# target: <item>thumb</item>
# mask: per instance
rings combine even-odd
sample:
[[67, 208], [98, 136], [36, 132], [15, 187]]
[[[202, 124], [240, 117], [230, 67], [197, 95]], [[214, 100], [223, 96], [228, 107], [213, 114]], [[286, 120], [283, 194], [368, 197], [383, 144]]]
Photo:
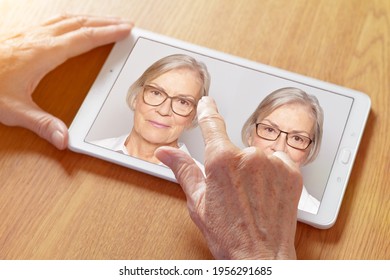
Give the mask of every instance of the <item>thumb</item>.
[[155, 155], [159, 160], [170, 168], [173, 172], [178, 182], [181, 186], [186, 195], [188, 204], [190, 208], [195, 207], [196, 203], [200, 197], [202, 190], [203, 183], [205, 179], [202, 171], [195, 162], [188, 154], [183, 151], [176, 148], [169, 147], [163, 146], [165, 147], [160, 147], [155, 151]]
[[12, 114], [10, 114], [8, 119], [3, 122], [7, 125], [23, 127], [32, 131], [42, 138], [46, 140], [52, 144], [57, 148], [61, 150], [66, 149], [68, 142], [68, 129], [66, 125], [59, 119], [48, 113], [44, 111], [37, 105], [33, 101], [26, 103], [13, 104], [11, 110]]

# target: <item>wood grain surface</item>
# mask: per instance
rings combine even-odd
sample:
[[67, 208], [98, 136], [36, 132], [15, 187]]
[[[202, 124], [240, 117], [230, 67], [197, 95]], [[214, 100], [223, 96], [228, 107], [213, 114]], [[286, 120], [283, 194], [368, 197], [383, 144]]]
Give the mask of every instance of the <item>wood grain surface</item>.
[[[320, 230], [299, 222], [296, 237], [297, 255], [299, 259], [390, 259], [390, 161], [389, 154], [390, 109], [390, 0], [297, 0], [291, 1], [243, 0], [139, 0], [51, 0], [0, 0], [0, 39], [6, 37], [61, 13], [112, 15], [133, 20], [138, 27], [186, 41], [367, 93], [372, 99], [372, 108], [336, 225], [327, 230]], [[68, 151], [59, 151], [27, 130], [0, 125], [0, 259], [212, 259], [211, 255], [202, 236], [190, 219], [186, 208], [185, 197], [179, 185], [90, 157]], [[41, 107], [70, 124], [111, 48], [110, 44], [68, 61], [45, 77], [34, 94], [34, 98]]]

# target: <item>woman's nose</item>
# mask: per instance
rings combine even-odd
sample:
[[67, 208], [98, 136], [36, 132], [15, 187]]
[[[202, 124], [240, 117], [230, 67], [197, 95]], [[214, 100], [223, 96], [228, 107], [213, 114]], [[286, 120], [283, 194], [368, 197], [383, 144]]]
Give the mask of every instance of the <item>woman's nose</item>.
[[275, 151], [280, 151], [287, 152], [287, 136], [286, 134], [282, 132], [279, 136], [274, 142], [272, 146], [272, 149]]
[[171, 104], [172, 100], [169, 98], [167, 98], [163, 103], [158, 106], [157, 107], [156, 111], [160, 114], [164, 116], [170, 116], [172, 113]]

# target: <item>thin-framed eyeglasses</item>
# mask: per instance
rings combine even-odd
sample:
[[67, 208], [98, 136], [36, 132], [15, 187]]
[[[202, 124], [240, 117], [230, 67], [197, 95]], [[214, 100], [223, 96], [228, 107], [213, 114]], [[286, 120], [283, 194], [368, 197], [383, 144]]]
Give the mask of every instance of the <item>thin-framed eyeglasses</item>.
[[274, 127], [273, 126], [261, 123], [256, 123], [256, 132], [259, 137], [266, 140], [273, 141], [277, 140], [281, 134], [281, 133], [285, 133], [286, 135], [286, 141], [287, 145], [293, 148], [300, 150], [304, 150], [308, 148], [313, 141], [313, 140], [306, 136], [302, 135], [298, 133], [286, 132]]
[[143, 96], [143, 101], [147, 104], [155, 107], [160, 105], [164, 103], [167, 99], [171, 99], [171, 108], [174, 113], [181, 116], [186, 117], [190, 115], [192, 111], [197, 107], [197, 103], [192, 96], [177, 96], [171, 97], [165, 92], [163, 90], [151, 85], [144, 85]]

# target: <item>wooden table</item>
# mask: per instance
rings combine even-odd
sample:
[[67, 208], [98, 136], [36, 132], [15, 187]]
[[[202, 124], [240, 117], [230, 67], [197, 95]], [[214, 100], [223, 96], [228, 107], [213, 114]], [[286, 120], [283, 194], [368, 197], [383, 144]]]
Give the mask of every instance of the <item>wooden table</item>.
[[[371, 1], [363, 0], [296, 0], [292, 1], [176, 0], [153, 1], [107, 0], [0, 0], [0, 28], [3, 36], [40, 22], [59, 13], [98, 14], [119, 16], [134, 20], [139, 27], [186, 41], [368, 93], [372, 100], [372, 109], [337, 222], [331, 229], [321, 230], [299, 223], [297, 228], [296, 241], [298, 259], [390, 259], [390, 161], [389, 157], [390, 103], [390, 2], [386, 0]], [[208, 259], [212, 258], [201, 235], [187, 213], [184, 195], [179, 185], [70, 151], [59, 151], [26, 129], [0, 126], [0, 259]], [[36, 102], [46, 110], [70, 124], [112, 46], [105, 46], [70, 60], [48, 75], [39, 86], [34, 95]]]

